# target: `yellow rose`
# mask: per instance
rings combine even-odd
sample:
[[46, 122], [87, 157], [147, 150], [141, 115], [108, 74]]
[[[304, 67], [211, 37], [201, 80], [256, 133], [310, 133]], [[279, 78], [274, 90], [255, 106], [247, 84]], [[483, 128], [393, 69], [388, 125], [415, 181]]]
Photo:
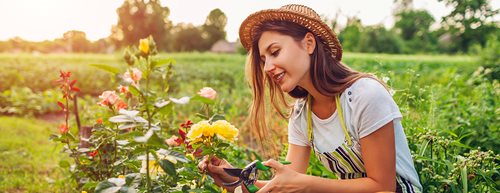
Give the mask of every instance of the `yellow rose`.
[[208, 125], [208, 126], [203, 128], [203, 136], [208, 137], [212, 137], [214, 136], [216, 131], [214, 127], [212, 125]]
[[234, 140], [238, 134], [238, 129], [236, 128], [228, 122], [224, 120], [221, 120], [214, 122], [212, 125], [217, 135], [222, 138], [230, 141], [234, 141]]
[[165, 173], [157, 161], [153, 160], [150, 160], [148, 164], [147, 163], [145, 159], [143, 160], [142, 161], [142, 166], [140, 172], [141, 173], [146, 173], [147, 169], [147, 165], [148, 165], [149, 165], [149, 173], [154, 177], [156, 177], [158, 175], [164, 175]]
[[146, 37], [145, 39], [141, 39], [140, 41], [139, 48], [142, 53], [147, 54], [149, 53], [149, 41]]
[[191, 128], [187, 134], [188, 139], [193, 142], [193, 141], [197, 141], [201, 140], [201, 138], [204, 133], [205, 128], [209, 128], [210, 126], [211, 125], [207, 122], [209, 121], [201, 121], [201, 122], [194, 124]]

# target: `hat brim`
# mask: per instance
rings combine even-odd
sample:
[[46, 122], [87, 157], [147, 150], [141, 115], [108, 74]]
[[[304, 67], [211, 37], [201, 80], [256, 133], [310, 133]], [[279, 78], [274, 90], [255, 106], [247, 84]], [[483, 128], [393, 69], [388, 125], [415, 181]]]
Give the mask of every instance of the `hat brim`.
[[342, 49], [339, 41], [333, 30], [322, 21], [312, 17], [287, 10], [279, 9], [269, 9], [265, 10], [259, 11], [248, 16], [242, 23], [239, 30], [240, 40], [244, 48], [248, 51], [252, 48], [252, 39], [254, 30], [259, 26], [266, 22], [271, 21], [287, 21], [299, 24], [299, 25], [303, 26], [319, 37], [330, 49], [333, 59], [340, 61], [342, 57]]

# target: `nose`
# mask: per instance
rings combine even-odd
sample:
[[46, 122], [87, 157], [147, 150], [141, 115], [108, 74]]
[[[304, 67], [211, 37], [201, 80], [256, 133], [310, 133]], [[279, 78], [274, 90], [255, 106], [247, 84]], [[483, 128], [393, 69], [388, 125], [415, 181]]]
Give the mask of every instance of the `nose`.
[[271, 59], [267, 58], [266, 59], [264, 63], [264, 72], [269, 73], [273, 71], [276, 67], [273, 63]]

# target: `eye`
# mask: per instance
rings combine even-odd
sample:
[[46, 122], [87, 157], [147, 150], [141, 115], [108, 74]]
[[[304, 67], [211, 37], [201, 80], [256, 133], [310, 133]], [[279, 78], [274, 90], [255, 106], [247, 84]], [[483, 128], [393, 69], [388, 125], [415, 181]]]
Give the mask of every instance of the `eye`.
[[278, 55], [279, 55], [280, 50], [279, 49], [275, 51], [270, 54], [275, 57]]

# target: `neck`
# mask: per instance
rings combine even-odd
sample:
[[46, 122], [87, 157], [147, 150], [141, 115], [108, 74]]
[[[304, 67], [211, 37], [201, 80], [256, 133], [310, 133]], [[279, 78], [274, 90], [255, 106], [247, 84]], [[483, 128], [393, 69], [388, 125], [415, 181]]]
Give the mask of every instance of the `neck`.
[[333, 97], [322, 94], [316, 89], [312, 83], [312, 81], [308, 80], [310, 81], [304, 81], [307, 83], [299, 85], [303, 88], [310, 94], [312, 98], [312, 102], [317, 105], [321, 106], [325, 105], [329, 105], [334, 101]]

